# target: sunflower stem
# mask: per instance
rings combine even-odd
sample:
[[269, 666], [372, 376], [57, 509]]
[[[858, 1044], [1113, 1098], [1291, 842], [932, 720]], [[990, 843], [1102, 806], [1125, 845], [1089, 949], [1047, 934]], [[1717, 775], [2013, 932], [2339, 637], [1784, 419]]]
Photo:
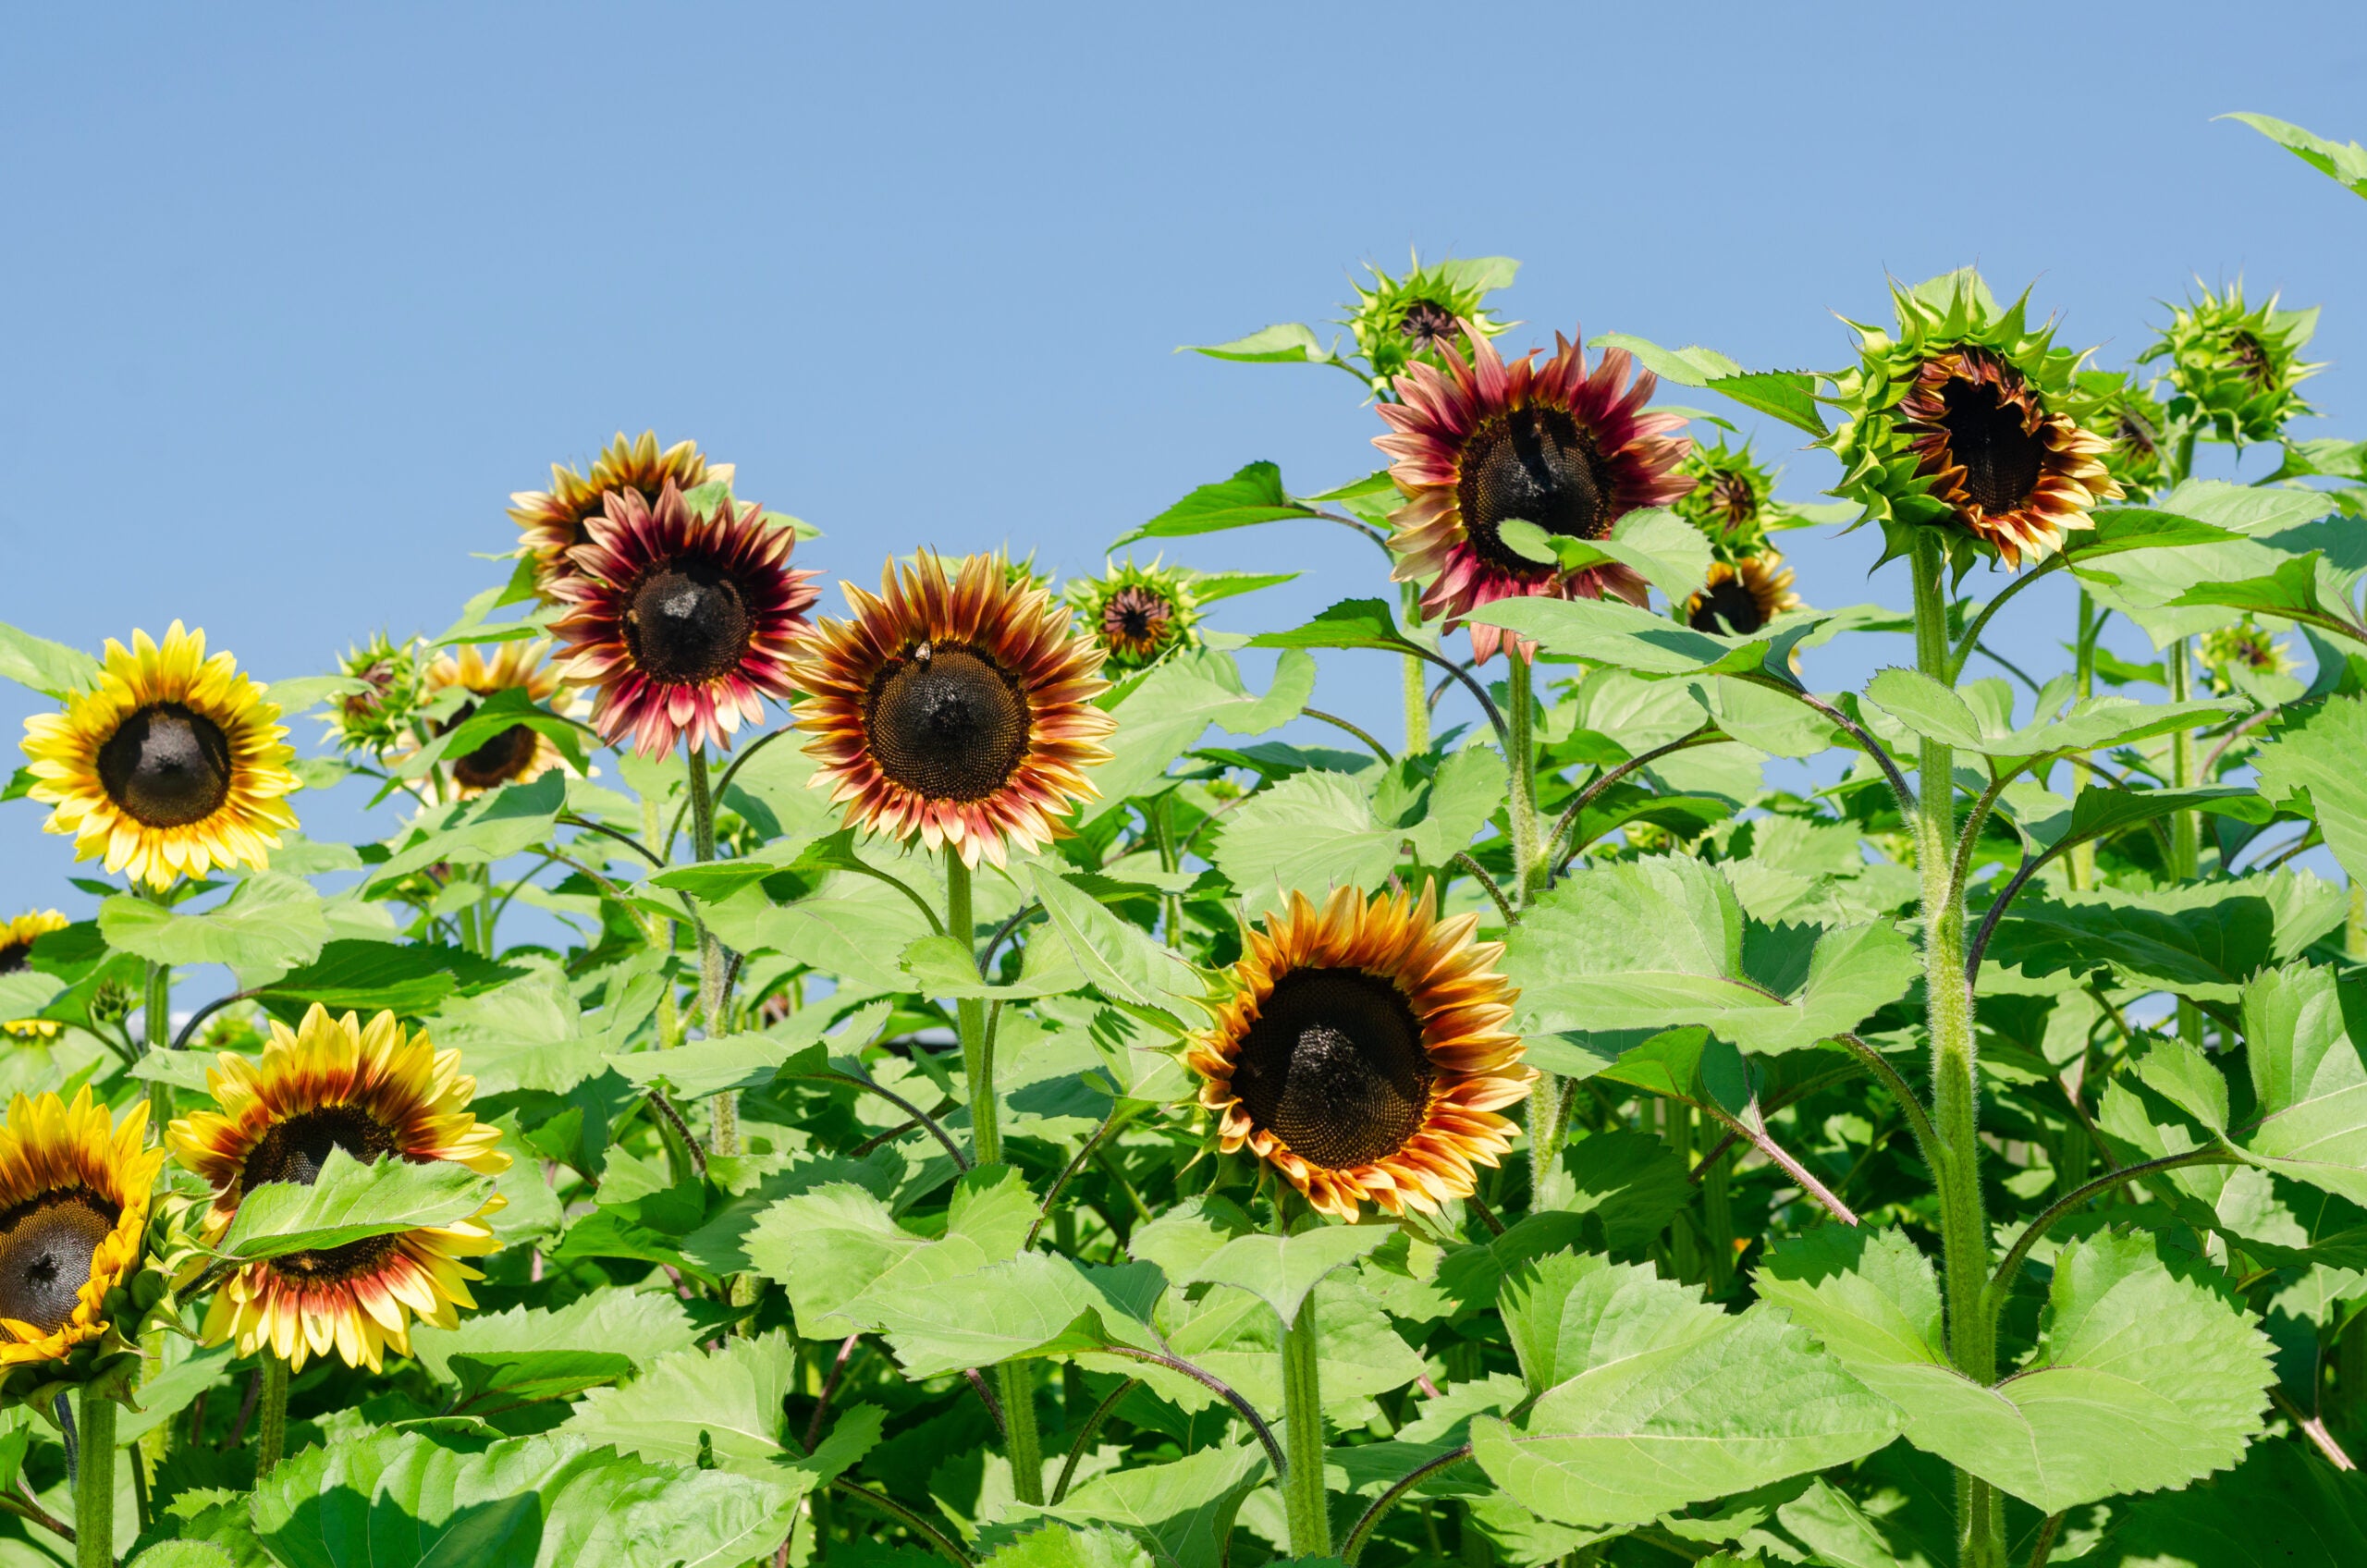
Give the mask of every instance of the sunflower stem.
[[1284, 1401], [1284, 1446], [1289, 1467], [1282, 1478], [1291, 1555], [1300, 1559], [1328, 1557], [1332, 1551], [1324, 1477], [1324, 1446], [1318, 1346], [1317, 1306], [1311, 1291], [1302, 1301], [1294, 1320], [1283, 1326], [1282, 1347]]
[[[2078, 596], [2075, 645], [2075, 697], [2083, 701], [2094, 695], [2096, 638], [2102, 620], [2091, 598], [2083, 586]], [[2096, 850], [2092, 839], [2075, 845], [2069, 853], [2067, 868], [2071, 888], [2082, 891], [2096, 885]], [[2074, 798], [2085, 787], [2091, 771], [2081, 754], [2075, 754], [2071, 760]]]
[[286, 1360], [268, 1348], [264, 1351], [262, 1392], [259, 1407], [257, 1479], [269, 1476], [285, 1453], [290, 1370]]
[[[1939, 1191], [1948, 1305], [1948, 1349], [1956, 1369], [1984, 1389], [1995, 1380], [1994, 1322], [1987, 1290], [1990, 1250], [1979, 1182], [1978, 1094], [1971, 992], [1964, 972], [1964, 911], [1954, 872], [1956, 832], [1952, 749], [1928, 738], [1919, 742], [1916, 859], [1921, 883], [1921, 917], [1938, 1159], [1933, 1173]], [[1944, 578], [1947, 563], [1944, 536], [1937, 528], [1919, 529], [1912, 561], [1918, 667], [1923, 673], [1952, 686]], [[1958, 1568], [2004, 1568], [2003, 1513], [1993, 1488], [1967, 1472], [1958, 1471]]]
[[1402, 658], [1404, 715], [1405, 718], [1405, 755], [1417, 755], [1428, 751], [1430, 743], [1430, 716], [1428, 699], [1425, 661], [1414, 655], [1404, 655]]
[[[729, 1029], [724, 1018], [725, 959], [721, 944], [701, 920], [696, 927], [701, 968], [700, 995], [701, 1021], [706, 1039], [721, 1039]], [[693, 856], [698, 863], [715, 860], [714, 799], [703, 744], [686, 750], [689, 802], [692, 818]], [[728, 1089], [711, 1098], [711, 1153], [719, 1156], [736, 1156], [740, 1151], [736, 1093]]]
[[[1506, 747], [1508, 811], [1513, 853], [1513, 902], [1524, 911], [1533, 904], [1547, 880], [1548, 856], [1540, 839], [1536, 787], [1531, 664], [1516, 644], [1507, 639], [1508, 674]], [[1546, 1205], [1551, 1194], [1565, 1118], [1561, 1114], [1567, 1085], [1550, 1073], [1538, 1084], [1528, 1101], [1532, 1212]]]
[[[2181, 810], [2170, 815], [2171, 873], [2184, 882], [2197, 878], [2200, 868], [2199, 814]], [[2190, 701], [2192, 661], [2189, 640], [2181, 637], [2164, 651], [2168, 666], [2168, 693], [2173, 702]], [[2193, 730], [2181, 728], [2171, 736], [2172, 781], [2175, 788], [2189, 789], [2199, 781]], [[2196, 1003], [2181, 996], [2177, 1002], [2177, 1029], [2181, 1040], [2199, 1048], [2203, 1045], [2203, 1019]]]
[[114, 1401], [88, 1385], [80, 1391], [79, 1422], [80, 1461], [74, 1482], [74, 1519], [77, 1568], [113, 1568], [114, 1556], [116, 1432], [117, 1408]]

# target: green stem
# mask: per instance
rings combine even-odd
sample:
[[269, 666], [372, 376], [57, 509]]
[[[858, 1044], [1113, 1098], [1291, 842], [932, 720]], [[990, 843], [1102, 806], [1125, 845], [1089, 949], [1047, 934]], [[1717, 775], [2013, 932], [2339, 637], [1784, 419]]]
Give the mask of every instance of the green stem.
[[[1989, 1244], [1979, 1182], [1978, 1084], [1971, 995], [1964, 972], [1964, 913], [1961, 888], [1955, 885], [1956, 830], [1952, 749], [1928, 738], [1919, 744], [1916, 828], [1933, 1088], [1933, 1112], [1943, 1248], [1947, 1281], [1949, 1353], [1957, 1369], [1983, 1389], [1995, 1381], [1994, 1323], [1987, 1297]], [[1941, 532], [1919, 529], [1912, 562], [1918, 667], [1925, 674], [1951, 685], [1944, 577], [1947, 562]], [[2002, 1516], [1993, 1489], [1967, 1472], [1958, 1472], [1959, 1568], [2002, 1568], [2005, 1550]]]
[[[2194, 880], [2200, 873], [2200, 818], [2197, 813], [2182, 810], [2170, 815], [2171, 873], [2181, 881]], [[2190, 701], [2192, 660], [2189, 640], [2180, 638], [2164, 652], [2169, 666], [2167, 686], [2172, 702]], [[2198, 772], [2193, 731], [2183, 728], [2171, 736], [2172, 783], [2179, 789], [2195, 785]], [[2196, 1004], [2181, 996], [2176, 1007], [2180, 1039], [2200, 1048], [2203, 1042], [2203, 1019]]]
[[1425, 661], [1414, 655], [1402, 655], [1406, 755], [1417, 755], [1428, 750], [1430, 742], [1430, 716], [1428, 699]]
[[1516, 650], [1509, 650], [1507, 773], [1509, 788], [1508, 814], [1511, 827], [1515, 866], [1515, 902], [1522, 910], [1529, 907], [1543, 889], [1545, 865], [1540, 845], [1536, 778], [1531, 666]]
[[[143, 1052], [152, 1053], [168, 1049], [173, 1037], [171, 1023], [171, 966], [152, 962], [148, 964], [143, 997], [145, 1013]], [[153, 1135], [161, 1141], [171, 1120], [173, 1105], [170, 1085], [160, 1080], [150, 1082], [147, 1092], [149, 1119]]]
[[268, 1476], [284, 1455], [289, 1384], [289, 1367], [285, 1360], [267, 1348], [264, 1351], [264, 1381], [258, 1408], [259, 1425], [257, 1469], [258, 1479]]
[[1019, 1502], [1040, 1505], [1044, 1502], [1042, 1446], [1034, 1403], [1032, 1362], [1009, 1360], [995, 1368], [999, 1396], [1003, 1406], [1008, 1457], [1013, 1469], [1013, 1493]]
[[114, 1568], [114, 1550], [116, 1442], [117, 1405], [92, 1387], [85, 1387], [80, 1400], [77, 1424], [80, 1448], [79, 1467], [74, 1485], [74, 1518], [77, 1568]]
[[[1171, 875], [1179, 870], [1181, 863], [1172, 819], [1174, 793], [1171, 790], [1159, 796], [1151, 810], [1151, 820], [1162, 871]], [[1162, 922], [1164, 928], [1164, 945], [1171, 951], [1181, 951], [1183, 947], [1183, 898], [1179, 893], [1162, 894]]]
[[[721, 1039], [729, 1030], [724, 1016], [725, 960], [721, 944], [701, 920], [697, 927], [701, 970], [700, 996], [701, 1018], [706, 1039]], [[704, 746], [692, 746], [686, 753], [689, 802], [691, 811], [694, 859], [702, 864], [715, 860], [714, 802]], [[740, 1152], [736, 1093], [728, 1090], [711, 1098], [710, 1153], [719, 1156], [734, 1156]]]
[[1282, 1350], [1284, 1393], [1284, 1441], [1289, 1468], [1282, 1481], [1291, 1555], [1300, 1559], [1328, 1557], [1332, 1550], [1324, 1478], [1324, 1446], [1318, 1349], [1317, 1308], [1311, 1291], [1302, 1301], [1295, 1319], [1283, 1328]]
[[[1690, 1216], [1681, 1210], [1674, 1219], [1670, 1231], [1670, 1256], [1679, 1281], [1689, 1284], [1706, 1283], [1707, 1272], [1701, 1254], [1700, 1239], [1690, 1223]], [[1692, 1105], [1671, 1097], [1661, 1102], [1663, 1139], [1686, 1170], [1694, 1166], [1694, 1121]]]
[[[2096, 636], [2102, 620], [2089, 594], [2082, 588], [2078, 597], [2075, 647], [2075, 696], [2083, 701], [2094, 695]], [[2070, 851], [2067, 870], [2072, 888], [2085, 891], [2096, 884], [2095, 843], [2091, 839], [2074, 846]], [[2083, 756], [2075, 756], [2071, 763], [2074, 798], [2085, 786], [2091, 771]]]

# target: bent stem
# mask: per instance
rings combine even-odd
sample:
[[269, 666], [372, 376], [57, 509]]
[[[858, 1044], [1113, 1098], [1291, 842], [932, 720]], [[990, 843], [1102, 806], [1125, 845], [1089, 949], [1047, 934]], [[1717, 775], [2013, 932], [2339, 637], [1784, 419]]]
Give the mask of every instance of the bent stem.
[[[721, 1039], [728, 1031], [724, 1017], [726, 981], [725, 958], [720, 943], [701, 919], [696, 929], [701, 965], [700, 1011], [706, 1039]], [[704, 745], [686, 749], [689, 799], [694, 859], [702, 864], [715, 860], [714, 793], [711, 788]], [[712, 1097], [710, 1147], [715, 1155], [732, 1156], [740, 1152], [736, 1092], [728, 1090]]]
[[94, 1388], [87, 1386], [81, 1390], [78, 1426], [79, 1464], [73, 1482], [77, 1568], [114, 1568], [115, 1470], [117, 1405]]
[[1328, 1501], [1324, 1487], [1324, 1448], [1314, 1293], [1310, 1291], [1301, 1303], [1294, 1320], [1283, 1327], [1282, 1351], [1284, 1394], [1284, 1444], [1289, 1464], [1282, 1478], [1291, 1553], [1300, 1559], [1328, 1557], [1331, 1550]]
[[[1994, 1322], [1988, 1299], [1989, 1245], [1979, 1182], [1978, 1088], [1971, 994], [1964, 974], [1963, 894], [1954, 876], [1956, 834], [1952, 749], [1943, 741], [1920, 741], [1915, 820], [1933, 1087], [1933, 1128], [1939, 1158], [1932, 1168], [1941, 1201], [1949, 1353], [1956, 1368], [1983, 1389], [1994, 1383]], [[1935, 527], [1919, 530], [1912, 557], [1917, 666], [1925, 674], [1953, 687], [1944, 580], [1947, 558], [1943, 535]], [[2005, 1548], [2002, 1509], [1993, 1488], [1962, 1469], [1957, 1474], [1959, 1568], [2004, 1568]]]
[[267, 1476], [284, 1456], [289, 1385], [289, 1368], [287, 1361], [266, 1347], [264, 1356], [257, 1464], [257, 1479]]

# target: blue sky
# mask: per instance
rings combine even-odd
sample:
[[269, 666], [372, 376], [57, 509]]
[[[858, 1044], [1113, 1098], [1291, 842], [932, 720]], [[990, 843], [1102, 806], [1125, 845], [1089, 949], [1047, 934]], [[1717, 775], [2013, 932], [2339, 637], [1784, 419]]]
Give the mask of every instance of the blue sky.
[[[2251, 108], [2341, 138], [2367, 137], [2367, 12], [2353, 5], [1981, 7], [1796, 6], [427, 7], [55, 8], [17, 14], [0, 69], [6, 244], [0, 247], [0, 418], [16, 453], [16, 483], [0, 490], [0, 619], [84, 646], [184, 617], [264, 679], [314, 672], [370, 629], [439, 630], [514, 541], [504, 500], [623, 429], [693, 437], [739, 468], [741, 494], [822, 526], [800, 563], [870, 582], [889, 552], [1012, 545], [1061, 569], [1096, 569], [1105, 544], [1196, 484], [1266, 457], [1309, 490], [1372, 469], [1377, 420], [1336, 371], [1220, 365], [1171, 349], [1333, 312], [1358, 262], [1451, 251], [1522, 257], [1514, 344], [1576, 325], [1718, 348], [1754, 367], [1835, 365], [1847, 340], [1834, 314], [1879, 312], [1885, 270], [1909, 280], [1972, 261], [2121, 364], [2195, 274], [2324, 305], [2316, 435], [2366, 431], [2367, 207], [2248, 130], [2211, 116]], [[1277, 528], [1183, 543], [1191, 565], [1308, 573], [1219, 618], [1242, 631], [1283, 624], [1375, 584], [1370, 553], [1333, 530]], [[0, 907], [89, 902], [62, 886], [67, 851], [20, 802], [0, 808]], [[1794, 538], [1801, 588], [1818, 604], [1902, 598], [1863, 536]], [[1394, 732], [1395, 672], [1375, 655], [1340, 655], [1317, 701]], [[2065, 603], [2032, 593], [2004, 639], [2043, 663]], [[361, 836], [352, 802], [301, 801], [318, 837]], [[1810, 668], [1821, 685], [1853, 682], [1886, 654], [1876, 645]], [[1833, 472], [1822, 453], [1790, 454], [1786, 489], [1810, 496]], [[37, 700], [6, 688], [0, 720], [12, 737]]]

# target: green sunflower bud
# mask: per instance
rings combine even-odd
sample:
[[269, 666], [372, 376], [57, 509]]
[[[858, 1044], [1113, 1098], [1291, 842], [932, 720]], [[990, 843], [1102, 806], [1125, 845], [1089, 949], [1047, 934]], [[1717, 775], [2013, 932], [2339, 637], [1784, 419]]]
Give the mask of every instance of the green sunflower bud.
[[1696, 445], [1678, 468], [1678, 473], [1693, 482], [1691, 491], [1674, 503], [1674, 508], [1702, 532], [1711, 543], [1716, 559], [1732, 564], [1767, 551], [1771, 531], [1803, 526], [1811, 521], [1796, 508], [1774, 497], [1773, 487], [1778, 472], [1757, 462], [1748, 441], [1730, 447], [1723, 436], [1711, 446]]
[[2165, 448], [2174, 445], [2180, 423], [2169, 408], [2127, 372], [2080, 372], [2077, 379], [2082, 401], [2078, 410], [2080, 423], [2110, 443], [2100, 458], [2107, 472], [2130, 500], [2141, 500], [2158, 492], [2165, 481]]
[[2239, 282], [2216, 294], [2207, 288], [2182, 307], [2176, 307], [2160, 338], [2139, 358], [2140, 364], [2165, 359], [2167, 376], [2176, 393], [2169, 405], [2176, 415], [2207, 426], [2218, 440], [2238, 444], [2276, 439], [2290, 420], [2314, 412], [2295, 390], [2297, 384], [2324, 367], [2300, 361], [2299, 353], [2313, 335], [2319, 311], [2281, 311], [2275, 297], [2257, 308], [2247, 307]]
[[1198, 575], [1184, 568], [1164, 568], [1157, 558], [1147, 568], [1129, 560], [1109, 568], [1101, 578], [1071, 578], [1064, 592], [1081, 629], [1103, 648], [1109, 668], [1117, 670], [1142, 669], [1180, 648], [1198, 645], [1201, 598], [1193, 586]]
[[2248, 614], [2237, 623], [2202, 632], [2196, 643], [2195, 657], [2214, 694], [2225, 695], [2255, 688], [2261, 680], [2291, 676], [2299, 665], [2287, 655], [2286, 644]]
[[416, 642], [395, 643], [384, 631], [374, 634], [366, 643], [352, 649], [339, 661], [338, 673], [363, 683], [362, 688], [348, 694], [328, 713], [325, 739], [348, 753], [384, 753], [409, 739], [408, 727], [425, 699], [424, 673]]
[[1511, 285], [1520, 263], [1508, 257], [1484, 257], [1421, 264], [1417, 255], [1402, 279], [1371, 266], [1372, 285], [1356, 285], [1357, 300], [1341, 323], [1350, 329], [1367, 365], [1373, 389], [1385, 393], [1397, 375], [1416, 361], [1440, 365], [1442, 349], [1462, 346], [1466, 324], [1492, 337], [1513, 324], [1493, 318], [1484, 307], [1488, 294]]

